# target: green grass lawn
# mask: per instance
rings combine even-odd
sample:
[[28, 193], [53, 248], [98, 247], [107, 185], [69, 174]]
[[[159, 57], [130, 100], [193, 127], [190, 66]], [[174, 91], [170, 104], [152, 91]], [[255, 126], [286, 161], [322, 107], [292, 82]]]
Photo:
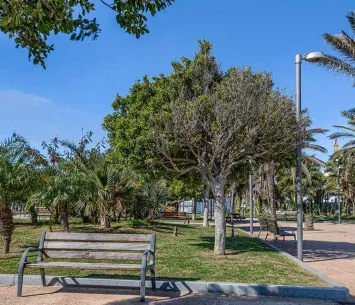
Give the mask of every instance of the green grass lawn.
[[[213, 253], [214, 239], [214, 228], [203, 228], [199, 226], [178, 226], [178, 236], [173, 236], [173, 225], [159, 224], [151, 226], [138, 222], [125, 222], [118, 224], [114, 223], [112, 229], [102, 229], [94, 225], [85, 225], [78, 223], [71, 223], [71, 232], [96, 232], [119, 233], [157, 233], [156, 265], [157, 276], [161, 278], [248, 283], [295, 285], [312, 285], [323, 286], [327, 285], [316, 276], [307, 272], [285, 257], [267, 247], [262, 243], [242, 233], [233, 238], [227, 238], [227, 252], [225, 256], [218, 256]], [[38, 245], [40, 232], [48, 230], [48, 226], [45, 225], [34, 227], [23, 221], [17, 221], [9, 254], [0, 253], [0, 274], [12, 274], [17, 273], [18, 264], [22, 253], [26, 247]], [[138, 273], [109, 271], [105, 272], [55, 269], [57, 270], [46, 270], [47, 274], [56, 275], [99, 276], [138, 277]], [[39, 274], [39, 270], [33, 269], [26, 269], [24, 274]], [[59, 231], [59, 226], [55, 226], [53, 231]], [[35, 254], [31, 257], [35, 260]]]

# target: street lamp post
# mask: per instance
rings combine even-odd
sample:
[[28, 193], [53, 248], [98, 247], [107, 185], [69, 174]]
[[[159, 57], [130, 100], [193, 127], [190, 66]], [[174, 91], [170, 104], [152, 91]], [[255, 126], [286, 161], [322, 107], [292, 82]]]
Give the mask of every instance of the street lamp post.
[[[340, 160], [338, 159], [334, 160], [337, 162], [337, 189], [338, 193], [337, 195], [338, 207], [338, 222], [341, 223], [341, 210], [340, 193]], [[338, 152], [339, 146], [337, 140], [335, 140], [334, 147], [334, 153], [336, 153]]]
[[336, 159], [337, 165], [337, 187], [338, 195], [337, 193], [338, 209], [338, 222], [341, 223], [341, 209], [340, 192], [340, 164], [339, 159]]
[[[296, 192], [297, 214], [297, 256], [299, 260], [303, 261], [303, 210], [302, 187], [302, 145], [302, 141], [301, 136], [298, 140], [297, 148], [296, 181]], [[314, 52], [304, 55], [296, 55], [295, 59], [296, 69], [296, 118], [299, 123], [301, 119], [301, 110], [302, 112], [301, 103], [301, 64], [303, 60], [310, 62], [317, 62], [328, 59], [326, 58], [328, 57], [321, 52]]]
[[250, 212], [250, 233], [253, 234], [253, 209], [254, 211], [253, 202], [253, 183], [254, 185], [253, 178], [253, 171], [252, 162], [250, 162], [249, 175], [249, 194]]

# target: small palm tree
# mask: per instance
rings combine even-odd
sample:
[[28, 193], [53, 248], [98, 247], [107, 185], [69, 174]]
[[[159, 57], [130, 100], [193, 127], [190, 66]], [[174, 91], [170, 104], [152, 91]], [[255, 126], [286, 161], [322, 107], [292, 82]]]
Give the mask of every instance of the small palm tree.
[[141, 195], [142, 198], [148, 213], [147, 218], [150, 223], [153, 223], [154, 219], [159, 216], [158, 215], [159, 211], [167, 201], [167, 189], [165, 185], [159, 182], [153, 183], [155, 182], [148, 182], [143, 185], [143, 186], [141, 190], [142, 194]]
[[0, 233], [2, 236], [4, 244], [5, 253], [8, 253], [10, 245], [12, 234], [14, 228], [12, 211], [10, 207], [13, 202], [24, 202], [29, 195], [31, 183], [31, 179], [33, 176], [33, 167], [31, 162], [37, 160], [37, 151], [30, 148], [28, 142], [22, 137], [16, 134], [12, 134], [14, 135], [0, 144]]
[[317, 63], [327, 68], [352, 78], [353, 80], [355, 77], [355, 68], [354, 64], [355, 54], [355, 40], [350, 36], [354, 36], [355, 32], [355, 12], [351, 12], [346, 16], [348, 20], [353, 33], [349, 35], [344, 31], [337, 35], [334, 35], [326, 33], [323, 36], [326, 42], [336, 51], [340, 53], [341, 59], [333, 56], [328, 56], [328, 60]]
[[107, 159], [105, 155], [96, 150], [95, 151], [91, 151], [89, 159], [86, 159], [86, 162], [78, 163], [78, 169], [86, 178], [88, 185], [87, 191], [77, 203], [76, 208], [78, 211], [84, 209], [87, 215], [92, 215], [92, 213], [98, 211], [101, 219], [101, 226], [108, 228], [110, 225], [110, 217], [113, 213], [113, 211], [121, 211], [125, 208], [127, 203], [134, 195], [136, 183], [132, 172], [124, 169], [120, 169], [118, 165], [110, 163]]

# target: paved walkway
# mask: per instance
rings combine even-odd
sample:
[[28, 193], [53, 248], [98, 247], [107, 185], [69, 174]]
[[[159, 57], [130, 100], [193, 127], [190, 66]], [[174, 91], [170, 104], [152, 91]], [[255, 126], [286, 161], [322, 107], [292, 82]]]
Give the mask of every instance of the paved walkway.
[[115, 305], [134, 304], [138, 305], [143, 304], [182, 305], [283, 305], [336, 305], [341, 304], [336, 302], [320, 300], [295, 299], [266, 297], [243, 297], [227, 296], [215, 294], [188, 294], [182, 295], [172, 292], [164, 292], [154, 293], [150, 291], [147, 294], [146, 303], [139, 303], [138, 290], [91, 289], [79, 288], [44, 287], [32, 286], [24, 286], [23, 293], [23, 297], [19, 298], [16, 297], [16, 286], [0, 287], [0, 305], [54, 305], [64, 305]]
[[[355, 297], [355, 224], [320, 223], [314, 223], [315, 231], [304, 231], [304, 262], [326, 274], [331, 278], [349, 288], [351, 294]], [[297, 251], [292, 238], [288, 238], [283, 244], [282, 240], [277, 241], [277, 246], [295, 256]], [[296, 230], [296, 222], [290, 221], [279, 221], [278, 223], [286, 230]], [[237, 226], [245, 228], [249, 226], [248, 221], [244, 220], [242, 224]], [[259, 225], [256, 220], [254, 234], [258, 236]], [[265, 238], [266, 234], [262, 232], [259, 238]], [[274, 237], [270, 236], [270, 241]]]

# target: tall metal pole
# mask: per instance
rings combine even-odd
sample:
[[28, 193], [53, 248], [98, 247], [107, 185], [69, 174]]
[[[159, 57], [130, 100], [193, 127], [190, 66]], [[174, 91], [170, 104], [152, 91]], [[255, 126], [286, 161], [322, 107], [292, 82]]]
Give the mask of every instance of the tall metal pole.
[[[303, 261], [303, 214], [302, 181], [302, 165], [301, 161], [302, 155], [302, 140], [299, 136], [297, 146], [296, 183], [296, 191], [297, 213], [297, 255], [299, 260]], [[296, 117], [298, 123], [301, 119], [301, 70], [302, 56], [297, 54], [295, 59], [296, 71]]]
[[250, 163], [249, 178], [249, 188], [250, 212], [250, 233], [253, 234], [253, 173], [252, 168]]
[[341, 210], [340, 193], [340, 168], [339, 161], [338, 159], [337, 175], [337, 180], [338, 194], [337, 198], [338, 204], [338, 222], [341, 223]]

